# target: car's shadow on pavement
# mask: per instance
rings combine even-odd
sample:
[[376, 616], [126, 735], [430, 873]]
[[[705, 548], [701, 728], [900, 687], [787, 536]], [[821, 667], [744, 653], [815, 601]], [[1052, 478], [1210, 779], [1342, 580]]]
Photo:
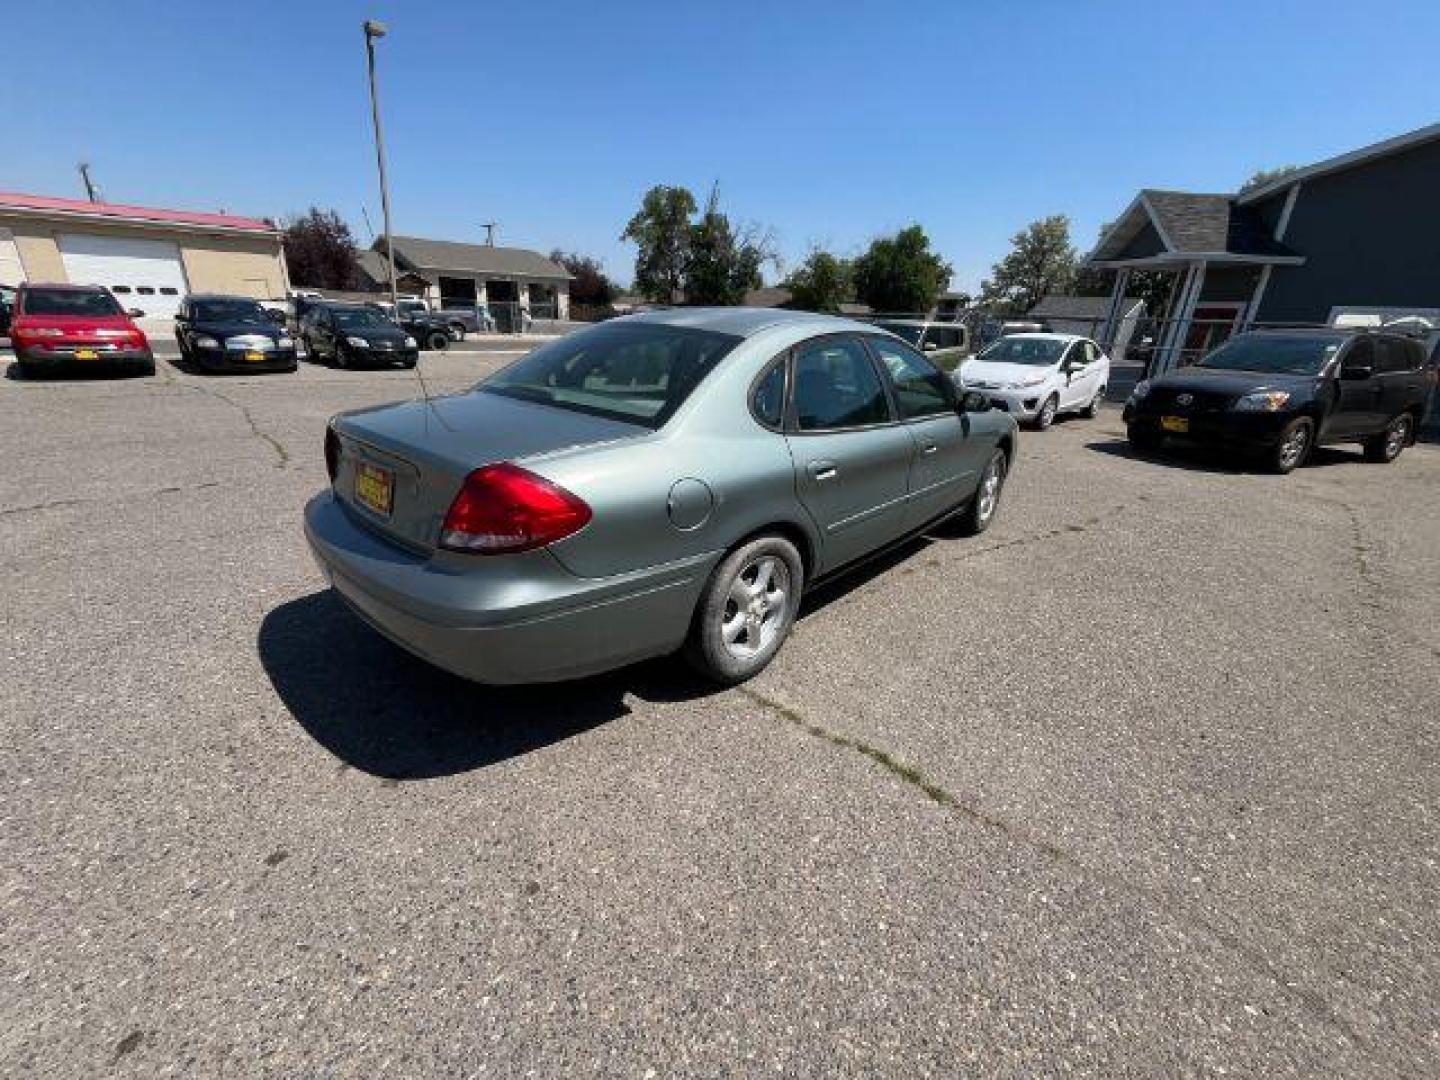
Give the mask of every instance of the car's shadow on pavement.
[[657, 660], [586, 680], [533, 687], [487, 687], [459, 678], [410, 655], [357, 619], [329, 589], [284, 604], [267, 613], [258, 633], [258, 654], [272, 685], [301, 726], [320, 744], [350, 766], [380, 777], [409, 780], [436, 778], [481, 768], [567, 739], [628, 714], [627, 693], [649, 701], [690, 700], [716, 690], [695, 677], [677, 660]]
[[45, 383], [119, 381], [148, 377], [150, 373], [137, 370], [118, 370], [111, 368], [86, 369], [82, 367], [62, 368], [36, 373], [28, 374], [22, 369], [17, 361], [11, 360], [5, 366], [4, 377], [9, 380], [34, 383]]
[[[1261, 463], [1236, 452], [1212, 447], [1179, 444], [1169, 445], [1156, 452], [1139, 452], [1123, 438], [1086, 443], [1088, 449], [1101, 453], [1154, 465], [1191, 471], [1229, 474], [1266, 473]], [[1314, 447], [1302, 469], [1361, 463], [1365, 460], [1359, 451], [1344, 447]]]

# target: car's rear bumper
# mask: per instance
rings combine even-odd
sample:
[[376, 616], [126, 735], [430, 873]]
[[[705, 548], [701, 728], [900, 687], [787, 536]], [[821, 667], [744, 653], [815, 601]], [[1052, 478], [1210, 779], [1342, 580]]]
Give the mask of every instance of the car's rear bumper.
[[677, 649], [684, 641], [698, 597], [720, 553], [604, 579], [577, 578], [544, 549], [513, 556], [422, 555], [387, 541], [356, 520], [328, 490], [313, 498], [305, 509], [305, 534], [318, 564], [340, 597], [369, 624], [410, 652], [460, 676], [482, 683], [505, 684], [555, 681], [588, 675]]
[[[1287, 412], [1240, 412], [1228, 409], [1195, 413], [1169, 413], [1137, 406], [1133, 399], [1124, 406], [1123, 419], [1130, 428], [1181, 441], [1245, 450], [1262, 450], [1274, 446], [1279, 440], [1284, 429], [1298, 414]], [[1168, 415], [1184, 420], [1188, 430], [1181, 432], [1167, 429], [1162, 421]]]

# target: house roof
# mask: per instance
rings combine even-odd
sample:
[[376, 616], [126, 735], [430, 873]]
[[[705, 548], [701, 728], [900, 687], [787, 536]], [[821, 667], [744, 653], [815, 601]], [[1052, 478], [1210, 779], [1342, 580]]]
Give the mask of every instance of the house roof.
[[[1048, 293], [1026, 312], [1026, 316], [1037, 316], [1055, 319], [1102, 320], [1107, 317], [1111, 300], [1110, 296], [1071, 296]], [[1123, 300], [1122, 313], [1128, 313], [1138, 305], [1144, 306], [1140, 297], [1128, 296]]]
[[[567, 280], [572, 276], [564, 268], [537, 252], [525, 249], [461, 243], [395, 235], [393, 241], [397, 261], [421, 270], [454, 271], [499, 276]], [[383, 251], [384, 239], [379, 239], [374, 246], [377, 251]]]
[[79, 219], [117, 219], [139, 223], [162, 224], [261, 233], [273, 235], [278, 233], [276, 226], [262, 219], [226, 214], [149, 207], [18, 193], [0, 192], [0, 211], [12, 211], [40, 215], [57, 215]]
[[782, 287], [772, 286], [746, 291], [743, 300], [743, 305], [749, 307], [776, 308], [784, 307], [792, 301], [793, 295], [790, 290]]
[[1212, 261], [1253, 262], [1301, 262], [1298, 254], [1273, 238], [1256, 212], [1240, 205], [1232, 194], [1198, 193], [1144, 189], [1103, 237], [1085, 261], [1099, 265], [1134, 262], [1124, 254], [1128, 246], [1149, 226], [1154, 228], [1163, 251], [1143, 257], [1153, 263], [1189, 258], [1205, 258]]
[[1310, 165], [1286, 174], [1270, 182], [1240, 194], [1236, 200], [1243, 205], [1250, 205], [1312, 178], [1365, 164], [1373, 160], [1408, 150], [1440, 138], [1440, 122], [1354, 150]]

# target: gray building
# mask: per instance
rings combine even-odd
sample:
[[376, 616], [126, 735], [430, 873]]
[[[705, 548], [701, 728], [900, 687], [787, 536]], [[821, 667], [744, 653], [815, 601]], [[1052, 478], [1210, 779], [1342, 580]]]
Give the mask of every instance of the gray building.
[[[524, 249], [395, 236], [393, 242], [397, 275], [401, 283], [400, 292], [412, 292], [437, 307], [510, 306], [530, 312], [535, 318], [569, 318], [569, 272], [539, 252]], [[373, 246], [374, 258], [362, 259], [362, 269], [371, 277], [378, 268], [382, 277], [386, 276], [385, 241], [380, 237]]]
[[1141, 190], [1085, 260], [1089, 266], [1118, 271], [1106, 319], [1113, 331], [1134, 272], [1166, 272], [1175, 278], [1167, 320], [1159, 327], [1155, 363], [1161, 369], [1192, 360], [1241, 328], [1257, 324], [1376, 322], [1403, 315], [1422, 315], [1440, 326], [1440, 123], [1302, 168], [1261, 186], [1236, 194]]

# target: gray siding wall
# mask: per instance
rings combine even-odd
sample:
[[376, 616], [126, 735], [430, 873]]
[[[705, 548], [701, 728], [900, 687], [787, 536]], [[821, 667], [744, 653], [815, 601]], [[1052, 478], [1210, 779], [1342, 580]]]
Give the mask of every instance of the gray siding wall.
[[[1440, 143], [1433, 144], [1303, 183], [1282, 242], [1308, 259], [1303, 267], [1275, 267], [1260, 310], [1261, 321], [1324, 321], [1333, 305], [1440, 307]], [[1274, 212], [1272, 199], [1261, 209]]]

